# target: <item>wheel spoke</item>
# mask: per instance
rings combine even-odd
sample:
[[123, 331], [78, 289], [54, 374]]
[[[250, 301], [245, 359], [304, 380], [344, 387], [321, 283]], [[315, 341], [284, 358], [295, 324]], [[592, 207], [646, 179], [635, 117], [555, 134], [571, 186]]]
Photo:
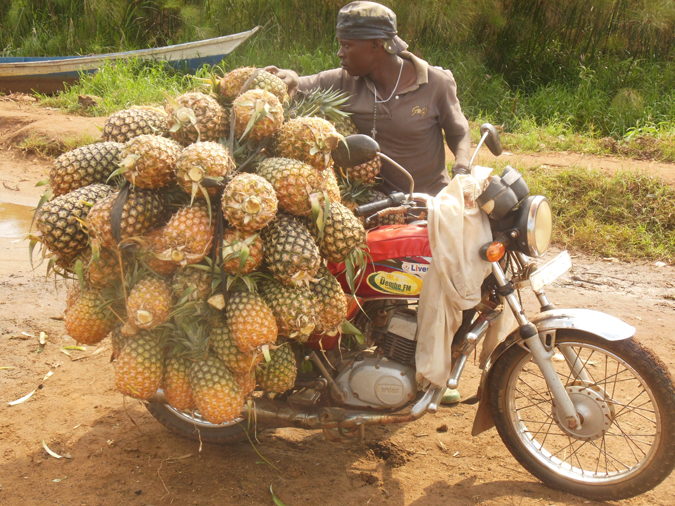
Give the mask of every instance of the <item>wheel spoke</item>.
[[632, 447], [629, 443], [627, 445], [633, 454], [637, 462], [641, 460], [635, 453], [633, 450], [633, 446], [642, 453], [643, 457], [647, 455], [637, 444], [634, 439], [627, 435], [623, 430], [620, 424], [614, 420], [614, 424], [619, 430], [624, 437], [624, 438], [633, 443]]
[[[569, 430], [557, 420], [555, 402], [544, 378], [531, 360], [531, 355], [524, 355], [511, 374], [507, 387], [508, 415], [521, 443], [546, 466], [563, 476], [582, 481], [599, 480], [603, 483], [613, 483], [633, 473], [647, 460], [652, 458], [660, 436], [659, 407], [655, 404], [653, 392], [629, 362], [600, 346], [584, 342], [573, 342], [563, 337], [555, 346], [564, 355], [565, 361], [555, 365], [558, 375], [569, 390], [571, 400], [579, 406], [586, 405], [590, 416], [579, 429]], [[609, 430], [605, 423], [611, 419]]]
[[623, 404], [619, 402], [612, 400], [612, 403], [616, 405], [623, 407], [619, 412], [615, 414], [615, 419], [630, 413], [634, 414], [643, 418], [653, 423], [657, 423], [651, 419], [638, 411], [645, 411], [650, 413], [655, 414], [655, 410], [651, 410], [642, 408], [645, 404], [650, 403], [651, 405], [651, 400], [648, 399], [645, 403], [635, 406], [631, 407], [630, 404], [641, 395], [646, 392], [643, 390], [641, 393], [627, 404]]
[[[604, 453], [606, 461], [606, 467], [608, 469], [610, 461], [614, 468], [617, 473], [622, 472], [615, 466], [614, 461], [618, 463], [628, 470], [632, 468], [618, 459], [607, 453], [606, 446], [606, 441], [604, 447], [605, 445]], [[596, 448], [598, 448], [594, 441], [590, 441], [589, 443]], [[603, 440], [604, 442], [604, 437]]]
[[[526, 406], [518, 407], [515, 411], [519, 411], [532, 407], [537, 407], [541, 404], [550, 403], [551, 401], [550, 399], [546, 399], [540, 401], [536, 403], [532, 402], [532, 403]], [[525, 396], [521, 396], [523, 397], [516, 398], [516, 400], [521, 399], [530, 399], [530, 397]]]

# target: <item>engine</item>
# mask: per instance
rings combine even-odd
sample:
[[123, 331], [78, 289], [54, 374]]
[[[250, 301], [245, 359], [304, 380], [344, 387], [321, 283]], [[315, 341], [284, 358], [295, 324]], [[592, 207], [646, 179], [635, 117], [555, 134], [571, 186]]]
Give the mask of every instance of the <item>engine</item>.
[[415, 360], [417, 321], [415, 313], [404, 309], [399, 309], [391, 317], [387, 325], [374, 329], [374, 337], [379, 344], [374, 353], [364, 352], [356, 357], [350, 367], [340, 372], [336, 378], [336, 383], [346, 394], [345, 404], [356, 406], [364, 406], [382, 408], [394, 408], [402, 406], [415, 398], [417, 391], [417, 382], [415, 378]]

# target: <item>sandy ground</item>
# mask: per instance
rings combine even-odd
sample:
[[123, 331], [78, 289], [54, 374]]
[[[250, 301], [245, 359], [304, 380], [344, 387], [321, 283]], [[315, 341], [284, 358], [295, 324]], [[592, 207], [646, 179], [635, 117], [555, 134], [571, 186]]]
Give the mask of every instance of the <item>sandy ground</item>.
[[[441, 408], [438, 414], [410, 424], [368, 430], [364, 443], [354, 446], [334, 446], [321, 433], [289, 429], [268, 430], [259, 434], [256, 449], [276, 468], [267, 465], [249, 442], [228, 446], [203, 445], [179, 438], [157, 423], [138, 401], [125, 399], [114, 390], [109, 340], [86, 350], [63, 353], [62, 347], [74, 344], [65, 334], [61, 316], [66, 303], [64, 286], [44, 277], [44, 266], [31, 271], [25, 241], [21, 239], [42, 189], [33, 185], [45, 177], [51, 162], [22, 154], [12, 144], [31, 131], [66, 137], [77, 135], [87, 128], [95, 136], [103, 120], [70, 116], [5, 100], [0, 102], [0, 505], [118, 505], [122, 504], [273, 505], [269, 486], [286, 506], [309, 504], [336, 505], [578, 505], [596, 503], [551, 490], [529, 475], [508, 453], [494, 429], [473, 438], [469, 435], [476, 407], [462, 404]], [[621, 318], [637, 328], [640, 339], [658, 352], [671, 370], [675, 370], [675, 344], [671, 330], [675, 324], [674, 267], [620, 262], [574, 255], [574, 269], [549, 289], [550, 298], [561, 307], [584, 307], [603, 311]], [[587, 164], [612, 170], [620, 167], [654, 171], [668, 178], [675, 173], [672, 165], [604, 158], [550, 155], [513, 157], [529, 164]], [[675, 477], [671, 476], [655, 490], [620, 504], [640, 506], [673, 504]], [[476, 367], [469, 367], [459, 388], [466, 397], [472, 394], [479, 376]], [[7, 403], [38, 389], [28, 401], [12, 407]], [[42, 440], [54, 451], [69, 458], [55, 459], [42, 448]], [[47, 342], [42, 350], [38, 342], [40, 332], [46, 332]], [[448, 432], [438, 432], [446, 424]]]

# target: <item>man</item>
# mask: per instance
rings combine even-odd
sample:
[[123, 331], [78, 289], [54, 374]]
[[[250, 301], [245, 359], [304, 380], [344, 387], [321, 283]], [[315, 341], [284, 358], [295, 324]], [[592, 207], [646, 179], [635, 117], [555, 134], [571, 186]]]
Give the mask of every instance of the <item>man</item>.
[[[413, 177], [416, 191], [435, 195], [451, 181], [446, 169], [443, 136], [455, 157], [453, 175], [467, 171], [470, 157], [470, 135], [468, 123], [461, 110], [456, 93], [456, 84], [451, 72], [431, 65], [406, 50], [408, 46], [397, 34], [395, 13], [388, 8], [375, 2], [355, 1], [345, 6], [339, 11], [336, 30], [340, 48], [337, 54], [341, 61], [341, 68], [322, 72], [315, 75], [298, 77], [294, 71], [268, 67], [286, 82], [291, 93], [296, 89], [309, 90], [317, 87], [339, 89], [353, 94], [346, 108], [360, 132], [372, 136], [379, 144], [382, 151], [409, 171]], [[391, 165], [384, 161], [381, 176], [383, 180], [382, 190], [388, 193], [395, 191], [408, 192], [409, 186], [407, 178]]]

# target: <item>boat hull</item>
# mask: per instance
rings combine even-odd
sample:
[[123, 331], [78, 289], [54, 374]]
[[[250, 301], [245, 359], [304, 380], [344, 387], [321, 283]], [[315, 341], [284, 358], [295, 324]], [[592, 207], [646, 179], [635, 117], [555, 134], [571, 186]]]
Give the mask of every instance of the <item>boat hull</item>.
[[121, 60], [137, 59], [144, 61], [165, 61], [182, 70], [193, 73], [205, 64], [215, 65], [260, 28], [256, 27], [249, 31], [217, 38], [159, 48], [99, 55], [68, 57], [0, 58], [0, 92], [5, 93], [19, 92], [24, 93], [38, 92], [48, 94], [54, 93], [64, 89], [65, 84], [72, 85], [77, 81], [82, 73], [95, 72], [106, 63]]

